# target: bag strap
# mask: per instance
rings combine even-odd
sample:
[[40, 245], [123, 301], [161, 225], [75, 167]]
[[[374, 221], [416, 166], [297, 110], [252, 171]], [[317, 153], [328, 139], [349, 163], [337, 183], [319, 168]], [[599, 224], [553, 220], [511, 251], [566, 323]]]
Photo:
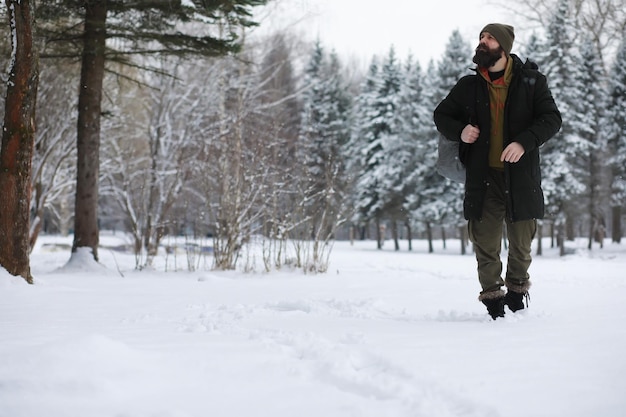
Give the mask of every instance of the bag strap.
[[[466, 106], [467, 113], [469, 114], [468, 119], [468, 123], [476, 126], [478, 121], [476, 114], [476, 104], [477, 90], [479, 87], [479, 82], [478, 78], [475, 78], [475, 83], [468, 83], [468, 90], [466, 96], [467, 101]], [[465, 157], [469, 149], [469, 145], [461, 141], [459, 145], [459, 160], [464, 163], [466, 158]], [[474, 76], [477, 77], [481, 76], [477, 74]]]

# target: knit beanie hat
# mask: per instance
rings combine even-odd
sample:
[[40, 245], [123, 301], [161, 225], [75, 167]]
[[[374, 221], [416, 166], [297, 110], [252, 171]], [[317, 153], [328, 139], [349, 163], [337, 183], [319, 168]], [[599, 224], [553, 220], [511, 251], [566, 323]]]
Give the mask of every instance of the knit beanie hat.
[[480, 35], [485, 32], [490, 33], [498, 42], [507, 55], [509, 55], [511, 51], [515, 36], [514, 33], [514, 27], [506, 24], [490, 23], [492, 24], [488, 24], [481, 30]]

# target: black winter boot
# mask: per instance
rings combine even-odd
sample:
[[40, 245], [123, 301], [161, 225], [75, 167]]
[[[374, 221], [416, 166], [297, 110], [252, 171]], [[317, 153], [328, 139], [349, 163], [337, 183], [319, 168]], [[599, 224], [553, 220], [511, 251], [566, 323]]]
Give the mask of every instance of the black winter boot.
[[528, 307], [529, 297], [530, 299], [528, 292], [532, 283], [528, 280], [520, 284], [514, 283], [509, 280], [505, 280], [505, 284], [508, 290], [504, 298], [504, 304], [513, 312], [524, 309], [526, 307]]
[[499, 317], [504, 317], [505, 313], [504, 306], [504, 298], [499, 298], [495, 299], [486, 299], [481, 302], [487, 307], [487, 311], [494, 321]]
[[525, 307], [524, 298], [526, 298], [526, 304], [527, 306], [529, 297], [528, 293], [520, 293], [515, 291], [509, 290], [506, 294], [504, 298], [504, 304], [508, 306], [509, 309], [513, 312], [524, 309]]
[[505, 291], [499, 290], [483, 293], [479, 296], [479, 300], [487, 307], [487, 311], [494, 321], [499, 317], [504, 317], [505, 313], [504, 308], [505, 304], [504, 301]]

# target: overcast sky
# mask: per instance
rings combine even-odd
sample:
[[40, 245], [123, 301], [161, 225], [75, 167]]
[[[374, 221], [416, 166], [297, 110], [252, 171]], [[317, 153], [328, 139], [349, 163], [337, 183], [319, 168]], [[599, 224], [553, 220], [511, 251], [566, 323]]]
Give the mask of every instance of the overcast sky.
[[[334, 49], [342, 56], [355, 59], [367, 65], [374, 54], [385, 55], [393, 44], [399, 56], [404, 57], [411, 53], [425, 66], [431, 58], [438, 61], [453, 30], [458, 29], [463, 36], [475, 46], [478, 41], [478, 33], [486, 24], [495, 22], [515, 24], [514, 17], [507, 11], [489, 4], [484, 0], [437, 0], [431, 1], [401, 0], [275, 0], [269, 7], [272, 11], [270, 22], [264, 20], [262, 25], [266, 27], [288, 28], [311, 39], [319, 37], [328, 49]], [[513, 48], [514, 53], [516, 49], [517, 43]]]

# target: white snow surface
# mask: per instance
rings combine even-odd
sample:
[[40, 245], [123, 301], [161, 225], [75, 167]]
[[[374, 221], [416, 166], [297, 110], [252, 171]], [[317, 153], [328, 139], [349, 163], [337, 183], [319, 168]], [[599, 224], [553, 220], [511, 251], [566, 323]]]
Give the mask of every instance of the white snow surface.
[[[35, 286], [0, 269], [0, 417], [396, 417], [498, 416], [507, 417], [616, 417], [626, 415], [626, 246], [606, 242], [604, 249], [587, 250], [585, 241], [567, 242], [573, 253], [562, 258], [545, 240], [543, 256], [535, 256], [530, 272], [533, 283], [529, 308], [493, 322], [477, 299], [479, 290], [474, 255], [461, 255], [457, 241], [435, 242], [435, 253], [428, 255], [425, 242], [417, 241], [410, 253], [405, 242], [397, 253], [389, 240], [381, 251], [372, 241], [338, 242], [334, 245], [328, 274], [306, 275], [299, 271], [245, 273], [232, 271], [165, 272], [164, 268], [135, 271], [133, 255], [100, 249], [101, 266], [92, 262], [88, 253], [77, 253], [69, 263], [69, 250], [50, 243], [71, 243], [71, 238], [43, 236], [31, 258]], [[100, 238], [112, 246], [122, 237], [110, 235]]]

